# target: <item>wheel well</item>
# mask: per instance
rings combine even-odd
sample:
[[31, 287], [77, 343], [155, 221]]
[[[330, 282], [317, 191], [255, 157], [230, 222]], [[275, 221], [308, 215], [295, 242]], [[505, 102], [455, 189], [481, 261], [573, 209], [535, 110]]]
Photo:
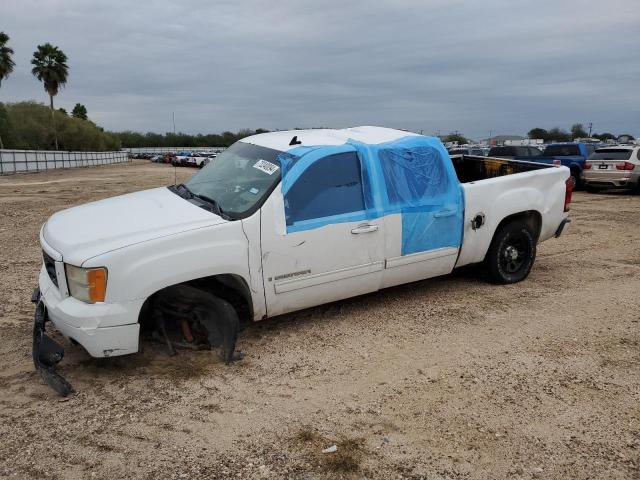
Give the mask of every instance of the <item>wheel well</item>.
[[529, 224], [533, 230], [536, 238], [536, 244], [539, 237], [542, 223], [542, 218], [540, 213], [534, 210], [530, 210], [510, 215], [504, 218], [500, 223], [494, 232], [494, 236], [502, 227], [508, 223], [511, 223], [515, 221], [523, 221]]
[[[191, 280], [181, 283], [203, 290], [229, 302], [235, 309], [241, 322], [250, 322], [253, 318], [253, 307], [250, 290], [245, 280], [241, 276], [233, 274], [221, 274]], [[172, 288], [168, 286], [151, 295], [146, 299], [141, 309], [139, 316], [139, 322], [143, 328], [149, 324], [151, 308], [150, 307], [154, 298], [167, 288]]]

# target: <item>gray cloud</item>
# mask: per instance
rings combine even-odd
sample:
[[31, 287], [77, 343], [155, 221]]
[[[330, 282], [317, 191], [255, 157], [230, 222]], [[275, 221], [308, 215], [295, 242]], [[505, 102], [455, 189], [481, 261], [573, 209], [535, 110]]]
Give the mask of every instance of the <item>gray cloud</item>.
[[170, 131], [172, 111], [176, 114], [177, 129], [192, 133], [263, 127], [271, 129], [304, 126], [349, 126], [368, 123], [428, 132], [458, 130], [476, 139], [492, 132], [524, 133], [533, 126], [569, 128], [572, 123], [593, 121], [595, 130], [640, 134], [640, 62], [638, 58], [640, 11], [637, 0], [612, 0], [608, 2], [539, 0], [535, 1], [489, 0], [478, 2], [457, 0], [349, 2], [337, 1], [289, 1], [271, 5], [262, 1], [169, 1], [3, 0], [0, 28], [11, 36], [17, 64], [15, 73], [2, 85], [0, 99], [7, 101], [29, 99], [46, 100], [42, 87], [30, 74], [30, 57], [37, 44], [49, 41], [67, 52], [71, 69], [69, 85], [55, 101], [69, 110], [76, 102], [84, 103], [95, 122], [113, 130]]

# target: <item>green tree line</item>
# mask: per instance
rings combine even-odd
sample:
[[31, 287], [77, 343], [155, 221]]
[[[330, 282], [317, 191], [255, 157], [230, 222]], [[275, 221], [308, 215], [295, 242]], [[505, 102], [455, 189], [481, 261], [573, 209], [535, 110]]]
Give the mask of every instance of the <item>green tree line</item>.
[[228, 131], [218, 134], [198, 134], [192, 135], [184, 133], [175, 133], [170, 132], [162, 134], [152, 132], [142, 133], [129, 131], [117, 132], [111, 133], [118, 139], [123, 148], [166, 147], [183, 147], [187, 148], [210, 147], [227, 147], [241, 139], [251, 135], [267, 132], [269, 130], [261, 129], [254, 130], [244, 129], [235, 133]]
[[[555, 127], [548, 130], [543, 128], [538, 127], [531, 129], [528, 133], [528, 137], [532, 139], [542, 139], [545, 143], [552, 142], [569, 142], [578, 138], [585, 138], [589, 137], [589, 134], [581, 123], [575, 123], [569, 132], [558, 127]], [[608, 132], [603, 133], [591, 133], [591, 137], [598, 139], [604, 142], [608, 140], [614, 140], [618, 138], [618, 136]]]
[[84, 106], [77, 104], [70, 117], [63, 109], [55, 110], [53, 114], [57, 134], [54, 134], [50, 108], [41, 103], [31, 101], [14, 103], [0, 104], [0, 135], [6, 149], [31, 149], [46, 150], [55, 148], [56, 138], [60, 150], [87, 151], [103, 151], [118, 150], [124, 147], [138, 148], [143, 147], [183, 147], [187, 148], [210, 147], [226, 147], [247, 136], [268, 132], [263, 129], [252, 130], [244, 129], [235, 133], [228, 131], [218, 134], [201, 134], [191, 135], [183, 133], [142, 133], [129, 131], [117, 132], [105, 131], [87, 118]]
[[62, 109], [51, 112], [50, 108], [41, 103], [30, 101], [14, 103], [0, 104], [0, 136], [3, 140], [4, 148], [11, 149], [27, 149], [48, 150], [56, 148], [73, 151], [106, 151], [119, 150], [121, 144], [118, 136], [112, 133], [106, 132], [89, 120], [85, 120], [67, 115]]

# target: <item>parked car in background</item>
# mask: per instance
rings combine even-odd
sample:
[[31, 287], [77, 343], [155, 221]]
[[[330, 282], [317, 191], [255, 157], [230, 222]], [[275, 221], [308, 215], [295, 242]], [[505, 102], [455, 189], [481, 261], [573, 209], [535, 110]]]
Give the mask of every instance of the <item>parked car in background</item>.
[[527, 160], [531, 157], [535, 157], [542, 156], [542, 152], [535, 146], [497, 146], [490, 149], [487, 156], [491, 157], [511, 159]]
[[[509, 158], [517, 160], [530, 161], [540, 163], [560, 165], [565, 166], [569, 168], [576, 188], [582, 187], [583, 181], [583, 171], [584, 165], [587, 159], [594, 151], [596, 146], [590, 143], [569, 142], [565, 143], [548, 144], [542, 152], [537, 148], [533, 146], [505, 146], [492, 148], [489, 153], [489, 157]], [[526, 154], [518, 152], [528, 152]]]
[[529, 160], [542, 163], [553, 164], [558, 164], [569, 168], [576, 188], [583, 186], [583, 171], [586, 160], [595, 151], [596, 145], [589, 143], [575, 143], [558, 143], [548, 145], [540, 157]]
[[584, 181], [587, 191], [594, 192], [603, 189], [633, 189], [640, 194], [640, 146], [630, 146], [622, 146], [598, 148], [595, 151], [588, 159], [584, 166]]
[[449, 155], [465, 155], [482, 156], [486, 156], [486, 153], [483, 148], [474, 146], [469, 147], [457, 147], [449, 149]]

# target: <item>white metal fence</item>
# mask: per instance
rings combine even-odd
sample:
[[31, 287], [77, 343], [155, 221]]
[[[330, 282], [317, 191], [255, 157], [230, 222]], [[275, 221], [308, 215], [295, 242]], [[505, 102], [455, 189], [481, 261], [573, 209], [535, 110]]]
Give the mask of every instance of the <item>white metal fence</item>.
[[68, 168], [109, 164], [126, 162], [129, 161], [128, 153], [123, 151], [101, 152], [44, 151], [40, 150], [0, 150], [0, 175], [24, 172], [40, 171], [53, 169]]

